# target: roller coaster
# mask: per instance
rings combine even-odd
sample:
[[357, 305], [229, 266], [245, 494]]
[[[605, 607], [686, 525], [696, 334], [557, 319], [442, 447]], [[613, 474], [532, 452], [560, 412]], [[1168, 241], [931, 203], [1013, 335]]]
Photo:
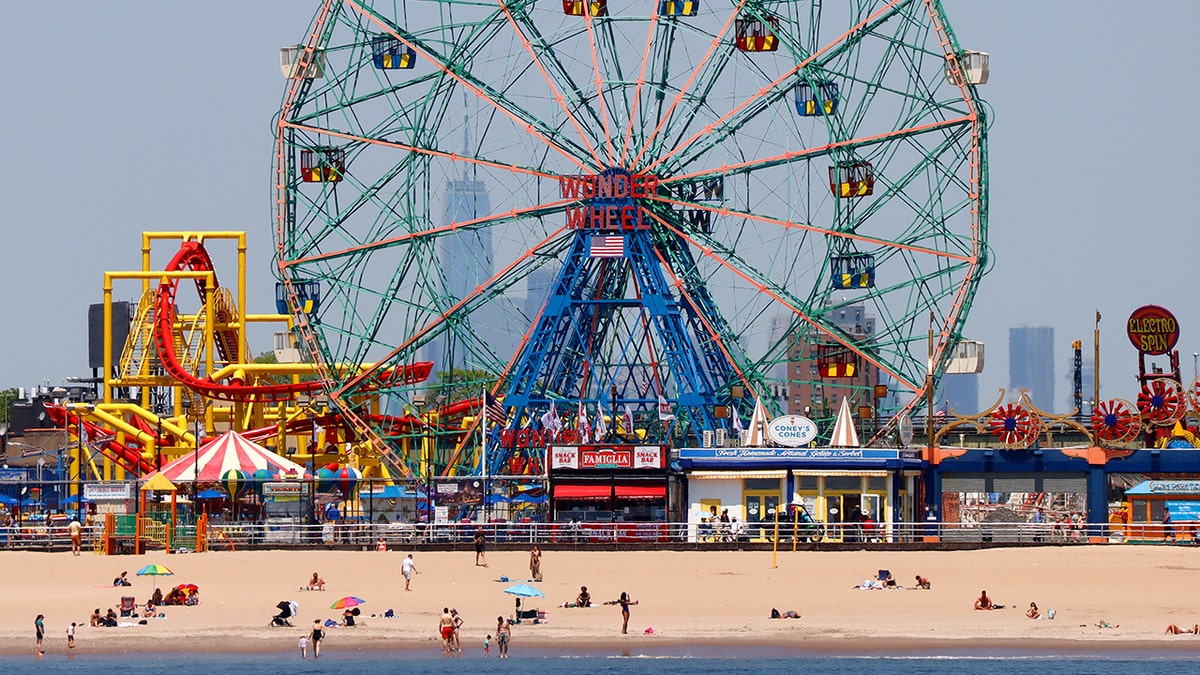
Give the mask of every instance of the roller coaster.
[[[143, 232], [142, 269], [104, 273], [104, 335], [113, 335], [113, 282], [140, 281], [143, 289], [118, 363], [105, 362], [102, 395], [97, 403], [67, 402], [45, 407], [51, 420], [66, 429], [76, 453], [71, 464], [69, 480], [120, 480], [144, 475], [203, 446], [205, 440], [230, 429], [295, 461], [323, 467], [346, 464], [360, 470], [365, 478], [414, 478], [408, 456], [417, 452], [416, 442], [380, 447], [357, 434], [329, 397], [318, 367], [310, 362], [278, 363], [278, 359], [249, 357], [246, 327], [255, 322], [282, 324], [288, 329], [275, 335], [288, 343], [294, 326], [291, 314], [245, 314], [245, 232]], [[397, 415], [374, 409], [370, 412], [372, 424], [394, 428], [398, 434], [420, 439], [425, 426], [436, 425], [443, 434], [448, 424], [462, 425], [480, 407], [480, 400], [465, 400], [416, 416], [408, 409]], [[238, 284], [232, 289], [221, 285], [206, 243], [236, 240], [238, 255]], [[387, 385], [420, 383], [429, 377], [433, 363], [423, 362], [373, 373], [374, 380]], [[178, 247], [163, 270], [150, 270], [151, 249], [154, 242], [168, 242]], [[181, 283], [193, 281], [201, 307], [193, 313], [182, 312]], [[106, 362], [116, 352], [106, 343]]]

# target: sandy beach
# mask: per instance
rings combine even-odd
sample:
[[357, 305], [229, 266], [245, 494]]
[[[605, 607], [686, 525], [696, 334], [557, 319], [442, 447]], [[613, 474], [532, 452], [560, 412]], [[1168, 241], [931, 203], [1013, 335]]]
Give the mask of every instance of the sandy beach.
[[[961, 649], [1033, 649], [1098, 652], [1108, 649], [1200, 650], [1200, 637], [1162, 635], [1169, 622], [1189, 628], [1200, 621], [1191, 593], [1200, 565], [1196, 549], [1164, 546], [1093, 546], [947, 551], [837, 551], [781, 552], [775, 569], [770, 551], [637, 552], [544, 551], [541, 589], [547, 597], [530, 599], [525, 607], [547, 610], [549, 622], [535, 625], [528, 621], [513, 627], [512, 657], [524, 647], [616, 653], [699, 645], [736, 651], [757, 646], [818, 652], [897, 653]], [[441, 653], [435, 630], [442, 607], [455, 607], [465, 619], [461, 640], [466, 656], [479, 657], [485, 634], [494, 633], [497, 616], [511, 616], [515, 604], [500, 576], [519, 582], [529, 579], [527, 551], [488, 551], [488, 568], [474, 565], [474, 552], [413, 552], [418, 571], [407, 593], [399, 570], [406, 552], [282, 551], [105, 557], [91, 554], [0, 552], [4, 572], [0, 588], [9, 610], [0, 615], [0, 654], [32, 653], [34, 616], [45, 614], [47, 654], [66, 652], [65, 627], [77, 621], [77, 651], [291, 651], [315, 619], [341, 618], [329, 605], [347, 594], [365, 599], [358, 627], [329, 629], [324, 651], [413, 649]], [[121, 595], [133, 595], [142, 604], [156, 586], [166, 589], [180, 583], [195, 583], [202, 589], [200, 606], [161, 608], [167, 617], [116, 629], [87, 626], [92, 609], [118, 608]], [[560, 608], [587, 584], [597, 602], [614, 599], [624, 590], [640, 603], [632, 608], [628, 635], [621, 635], [618, 607]], [[859, 590], [854, 587], [886, 568], [907, 588], [918, 573], [932, 580], [932, 590]], [[267, 626], [279, 600], [296, 600], [301, 607], [293, 629]], [[135, 571], [149, 563], [165, 564], [176, 573], [170, 577], [134, 577]], [[1006, 609], [975, 611], [971, 604], [983, 588]], [[316, 570], [328, 581], [326, 591], [298, 590]], [[1032, 600], [1056, 619], [1030, 621], [1023, 614]], [[128, 571], [134, 586], [122, 589], [108, 585], [121, 571]], [[800, 619], [768, 619], [771, 608], [800, 612]], [[396, 618], [375, 617], [392, 608]]]

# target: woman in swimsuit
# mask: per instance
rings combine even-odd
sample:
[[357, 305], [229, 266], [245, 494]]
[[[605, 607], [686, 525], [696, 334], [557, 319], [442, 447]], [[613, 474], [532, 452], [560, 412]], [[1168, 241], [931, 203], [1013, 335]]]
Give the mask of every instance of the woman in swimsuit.
[[319, 658], [321, 643], [324, 637], [324, 632], [321, 626], [320, 620], [316, 619], [309, 637], [309, 641], [312, 647], [314, 655], [314, 658]]
[[627, 628], [630, 615], [629, 606], [638, 604], [638, 600], [631, 600], [627, 592], [622, 592], [618, 600], [614, 601], [614, 604], [619, 604], [621, 607], [622, 619], [622, 634], [627, 634]]

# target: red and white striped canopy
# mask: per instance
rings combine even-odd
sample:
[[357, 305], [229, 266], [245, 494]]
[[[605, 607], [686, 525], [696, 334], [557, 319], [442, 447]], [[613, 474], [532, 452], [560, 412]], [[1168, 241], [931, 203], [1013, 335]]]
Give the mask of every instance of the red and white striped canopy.
[[[192, 453], [178, 458], [162, 466], [161, 471], [148, 473], [142, 479], [147, 480], [159, 472], [174, 483], [191, 481], [214, 482], [219, 481], [224, 473], [232, 469], [239, 469], [252, 476], [256, 470], [265, 469], [291, 477], [304, 478], [309, 475], [304, 467], [246, 439], [234, 431], [229, 431], [202, 446], [197, 453]], [[196, 466], [200, 469], [196, 478]]]

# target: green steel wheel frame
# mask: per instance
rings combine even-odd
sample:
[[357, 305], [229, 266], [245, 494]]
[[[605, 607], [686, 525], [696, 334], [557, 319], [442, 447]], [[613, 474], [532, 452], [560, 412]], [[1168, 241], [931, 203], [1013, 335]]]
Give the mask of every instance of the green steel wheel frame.
[[[819, 349], [888, 385], [887, 418], [923, 406], [926, 383], [937, 379], [959, 340], [978, 284], [988, 267], [986, 109], [973, 84], [948, 80], [962, 53], [938, 0], [634, 1], [384, 2], [325, 0], [299, 47], [277, 121], [275, 212], [278, 273], [296, 313], [299, 343], [324, 369], [330, 391], [350, 420], [408, 472], [425, 471], [431, 456], [417, 456], [413, 439], [426, 436], [440, 473], [479, 471], [479, 439], [449, 414], [476, 413], [476, 404], [448, 408], [486, 388], [501, 396], [531, 346], [525, 344], [577, 235], [567, 217], [589, 201], [565, 192], [559, 179], [618, 168], [657, 180], [657, 191], [636, 201], [655, 241], [655, 255], [681, 306], [697, 318], [685, 339], [698, 358], [730, 373], [708, 392], [713, 403], [734, 405], [743, 420], [754, 397], [776, 414], [790, 407], [781, 392], [838, 385], [870, 404], [873, 381], [856, 380], [816, 362]], [[633, 314], [597, 313], [586, 362], [596, 381], [540, 392], [567, 414], [576, 400], [605, 401], [607, 382], [655, 384], [637, 400], [650, 403], [658, 392], [677, 407], [683, 378], [662, 363], [663, 338]], [[388, 379], [390, 369], [432, 359], [439, 375], [420, 385]], [[592, 285], [602, 297], [627, 298], [637, 292], [627, 275]], [[674, 441], [693, 443], [707, 423], [682, 413]], [[300, 312], [299, 282], [320, 284], [322, 301], [312, 313]], [[422, 396], [439, 420], [428, 426], [407, 417]], [[512, 426], [536, 425], [538, 409], [520, 409]], [[653, 405], [636, 408], [638, 419], [653, 419]], [[748, 398], [730, 398], [740, 384]]]

